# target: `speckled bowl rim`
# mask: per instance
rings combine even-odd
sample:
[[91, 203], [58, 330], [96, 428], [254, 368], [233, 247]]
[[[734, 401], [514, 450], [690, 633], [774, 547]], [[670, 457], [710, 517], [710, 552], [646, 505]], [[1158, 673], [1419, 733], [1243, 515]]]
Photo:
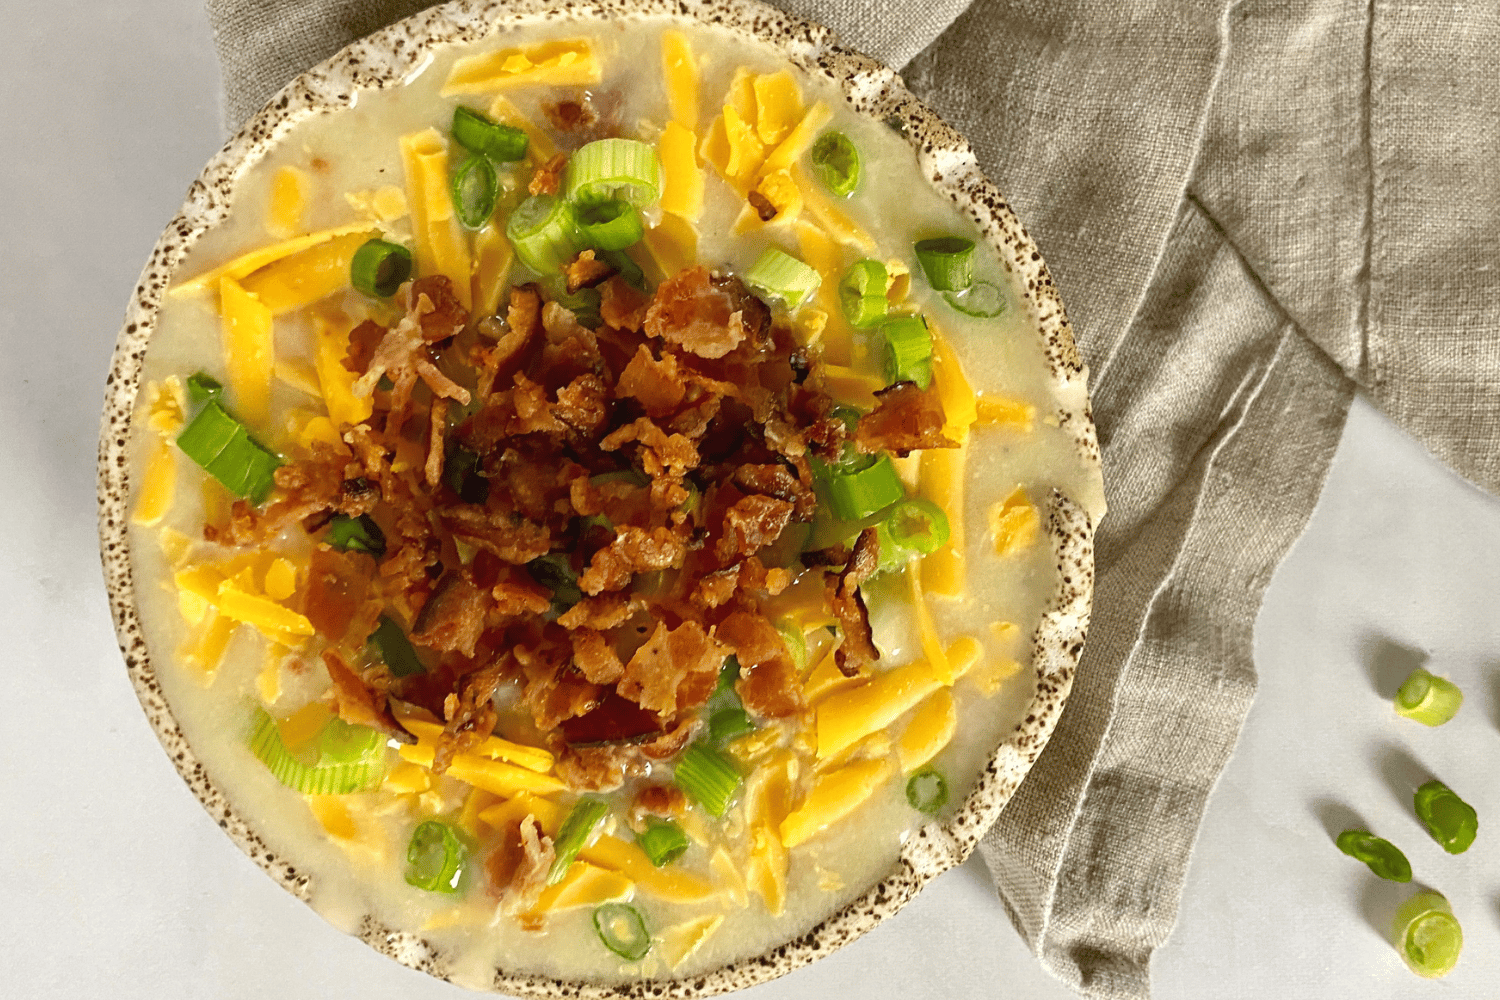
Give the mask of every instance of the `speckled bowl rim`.
[[[929, 180], [980, 227], [1024, 290], [1026, 307], [1040, 332], [1059, 401], [1087, 379], [1062, 305], [1041, 255], [994, 185], [983, 177], [969, 143], [911, 95], [895, 72], [836, 43], [831, 30], [751, 0], [510, 0], [462, 0], [419, 13], [353, 44], [290, 83], [210, 160], [156, 246], [130, 302], [106, 383], [98, 466], [101, 554], [116, 631], [130, 677], [148, 719], [180, 774], [209, 813], [243, 851], [295, 897], [309, 901], [313, 877], [269, 850], [252, 827], [213, 785], [180, 730], [160, 687], [138, 618], [128, 544], [128, 446], [142, 363], [169, 277], [195, 239], [227, 216], [235, 184], [294, 124], [314, 114], [350, 105], [357, 90], [399, 85], [435, 46], [476, 41], [500, 29], [567, 18], [603, 19], [661, 17], [707, 23], [770, 43], [809, 74], [839, 83], [854, 108], [877, 121], [900, 120]], [[693, 997], [717, 994], [769, 981], [851, 942], [903, 907], [928, 881], [967, 858], [1046, 745], [1071, 688], [1089, 619], [1093, 580], [1093, 526], [1087, 513], [1073, 500], [1056, 492], [1048, 501], [1045, 525], [1059, 568], [1059, 584], [1031, 641], [1037, 682], [1022, 720], [992, 755], [961, 807], [946, 821], [929, 823], [911, 834], [891, 871], [870, 889], [809, 931], [765, 952], [689, 978], [609, 985], [495, 971], [490, 990], [528, 997]], [[415, 934], [392, 930], [367, 915], [354, 932], [372, 948], [410, 967], [447, 980], [450, 969], [443, 951]], [[1060, 402], [1052, 417], [1072, 436], [1082, 462], [1097, 468], [1100, 456], [1088, 407], [1069, 409]]]

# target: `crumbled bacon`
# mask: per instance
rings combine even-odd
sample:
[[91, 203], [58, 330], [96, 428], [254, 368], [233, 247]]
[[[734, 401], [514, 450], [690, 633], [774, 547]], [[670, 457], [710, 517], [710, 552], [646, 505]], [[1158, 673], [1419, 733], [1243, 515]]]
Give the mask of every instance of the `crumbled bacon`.
[[732, 480], [747, 493], [764, 495], [791, 502], [793, 506], [793, 520], [810, 523], [816, 510], [817, 498], [810, 485], [803, 481], [786, 466], [781, 464], [747, 464], [737, 467]]
[[660, 360], [655, 359], [647, 346], [642, 344], [630, 362], [621, 373], [616, 388], [616, 394], [622, 398], [633, 398], [639, 401], [650, 418], [660, 418], [673, 414], [682, 402], [688, 388], [680, 375], [675, 355], [665, 351]]
[[332, 682], [337, 711], [340, 718], [351, 725], [360, 725], [375, 729], [404, 743], [415, 743], [415, 738], [397, 723], [390, 710], [387, 694], [371, 685], [351, 668], [337, 648], [327, 648], [322, 653], [322, 659]]
[[633, 574], [668, 569], [680, 563], [687, 549], [683, 541], [672, 529], [661, 527], [648, 530], [629, 525], [618, 532], [614, 541], [594, 554], [587, 569], [579, 578], [579, 586], [586, 594], [595, 595], [605, 591], [620, 591], [628, 584]]
[[765, 617], [757, 613], [739, 611], [732, 614], [719, 625], [716, 631], [718, 638], [732, 649], [740, 665], [741, 672], [736, 688], [746, 708], [759, 716], [777, 718], [793, 714], [802, 708], [800, 679], [796, 667], [779, 632]]
[[529, 193], [533, 195], [555, 195], [559, 189], [561, 176], [567, 161], [565, 154], [558, 153], [545, 163], [537, 168], [530, 179], [528, 186]]
[[921, 390], [913, 382], [902, 382], [877, 392], [878, 403], [873, 411], [861, 417], [856, 428], [855, 443], [860, 453], [875, 454], [885, 449], [903, 457], [916, 449], [956, 447], [956, 443], [941, 434], [947, 418], [935, 388]]
[[489, 551], [505, 562], [523, 564], [548, 553], [551, 548], [551, 534], [545, 526], [530, 521], [515, 513], [492, 513], [486, 509], [469, 506], [440, 508], [437, 513], [442, 523], [453, 535], [476, 547]]
[[623, 785], [627, 777], [644, 773], [644, 769], [635, 748], [607, 745], [593, 746], [564, 746], [557, 756], [555, 768], [557, 775], [575, 791], [594, 792], [614, 791]]
[[749, 495], [737, 501], [725, 514], [725, 529], [716, 546], [716, 554], [722, 563], [727, 563], [752, 554], [775, 541], [789, 523], [795, 508], [793, 503], [762, 495]]
[[364, 320], [350, 332], [348, 352], [342, 362], [343, 367], [357, 375], [363, 375], [367, 370], [376, 348], [387, 332], [386, 328], [370, 320]]
[[[357, 617], [368, 619], [378, 618], [380, 603], [370, 600], [370, 585], [375, 575], [375, 560], [369, 555], [353, 551], [341, 552], [322, 545], [313, 550], [309, 563], [305, 604], [303, 612], [318, 633], [336, 645], [343, 643]], [[355, 643], [362, 643], [370, 631], [366, 630], [352, 638]], [[374, 615], [359, 613], [368, 607], [373, 608]], [[373, 630], [374, 620], [367, 622]]]
[[551, 838], [543, 835], [534, 816], [528, 815], [515, 825], [501, 832], [495, 847], [485, 861], [485, 869], [491, 889], [499, 899], [501, 911], [508, 915], [524, 914], [533, 909], [546, 885], [555, 854]]
[[707, 268], [697, 266], [685, 270], [661, 283], [645, 318], [644, 329], [649, 335], [663, 339], [703, 358], [722, 358], [735, 348], [746, 336], [743, 313], [735, 308], [730, 294], [712, 283]]
[[586, 628], [596, 630], [607, 630], [620, 626], [633, 614], [644, 607], [644, 602], [621, 593], [603, 593], [596, 596], [585, 597], [558, 618], [558, 624], [569, 629]]
[[459, 683], [457, 691], [447, 695], [444, 702], [445, 728], [434, 755], [433, 772], [440, 773], [445, 772], [454, 755], [477, 745], [492, 735], [498, 718], [493, 702], [493, 697], [501, 676], [500, 664], [496, 662], [484, 668], [464, 676]]
[[607, 262], [596, 258], [595, 250], [589, 249], [580, 252], [573, 260], [564, 266], [563, 271], [566, 289], [570, 294], [575, 293], [584, 288], [594, 288], [616, 273], [616, 269]]
[[413, 281], [408, 292], [409, 301], [417, 304], [414, 309], [418, 317], [422, 338], [430, 343], [442, 341], [459, 333], [468, 322], [469, 315], [455, 293], [450, 279], [446, 275], [438, 274], [419, 278]]
[[460, 652], [466, 656], [473, 656], [475, 646], [484, 627], [486, 612], [494, 604], [491, 595], [478, 587], [462, 572], [448, 571], [423, 606], [414, 623], [411, 638], [415, 642], [433, 649]]
[[878, 568], [879, 546], [876, 528], [866, 528], [857, 538], [845, 568], [829, 582], [830, 606], [843, 631], [843, 640], [835, 652], [836, 664], [845, 676], [856, 676], [879, 659], [879, 653], [874, 645], [866, 606], [859, 585]]
[[647, 817], [674, 818], [682, 815], [688, 805], [685, 794], [674, 785], [648, 784], [638, 789], [632, 801], [629, 814], [632, 825], [638, 827], [643, 825]]
[[648, 709], [667, 716], [701, 705], [713, 690], [726, 653], [725, 648], [696, 621], [687, 621], [675, 628], [659, 623], [649, 639], [632, 656], [617, 687], [620, 694]]
[[621, 678], [624, 667], [612, 644], [599, 632], [592, 629], [580, 628], [571, 633], [574, 663], [586, 679], [595, 684], [613, 684]]
[[614, 328], [638, 332], [642, 329], [651, 300], [617, 275], [605, 281], [600, 287], [601, 296], [600, 313], [604, 322]]

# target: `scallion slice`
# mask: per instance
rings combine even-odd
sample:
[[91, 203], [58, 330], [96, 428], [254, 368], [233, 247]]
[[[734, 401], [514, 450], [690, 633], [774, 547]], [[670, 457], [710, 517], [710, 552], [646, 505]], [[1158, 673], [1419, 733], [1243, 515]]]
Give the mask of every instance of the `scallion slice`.
[[253, 438], [246, 427], [226, 411], [218, 399], [209, 399], [205, 406], [177, 437], [177, 444], [182, 451], [235, 495], [249, 499], [255, 505], [261, 504], [274, 488], [274, 472], [283, 463], [276, 455]]
[[813, 146], [810, 154], [814, 171], [824, 186], [832, 193], [845, 198], [854, 192], [860, 181], [862, 170], [861, 156], [857, 146], [842, 132], [831, 130], [822, 134]]
[[224, 386], [215, 379], [205, 373], [200, 371], [189, 377], [186, 382], [189, 399], [193, 406], [199, 406], [210, 401], [221, 400], [224, 392]]
[[1477, 814], [1473, 807], [1463, 800], [1442, 782], [1433, 779], [1420, 786], [1414, 794], [1414, 811], [1431, 837], [1450, 854], [1463, 853], [1471, 846], [1477, 834]]
[[1463, 699], [1463, 692], [1449, 680], [1434, 675], [1418, 666], [1402, 684], [1395, 697], [1395, 709], [1398, 714], [1430, 726], [1442, 725], [1453, 718], [1461, 706]]
[[862, 470], [832, 474], [828, 481], [829, 506], [833, 515], [841, 521], [858, 521], [876, 513], [905, 498], [905, 489], [889, 455], [882, 453], [873, 464]]
[[648, 822], [647, 829], [636, 835], [636, 843], [647, 856], [655, 867], [662, 867], [680, 857], [689, 848], [689, 840], [681, 828], [675, 822], [654, 819]]
[[944, 299], [956, 310], [974, 318], [992, 318], [999, 315], [1005, 311], [1005, 300], [999, 288], [988, 281], [977, 281], [961, 292], [944, 292]]
[[877, 527], [881, 569], [887, 570], [903, 566], [912, 558], [930, 554], [947, 543], [951, 534], [951, 526], [945, 513], [935, 504], [924, 498], [911, 498], [898, 503], [888, 516]]
[[453, 175], [450, 186], [450, 194], [457, 217], [466, 228], [477, 230], [488, 223], [494, 211], [499, 191], [499, 182], [494, 167], [486, 156], [474, 155], [465, 160]]
[[745, 283], [763, 297], [782, 299], [789, 309], [795, 309], [818, 289], [822, 281], [819, 272], [800, 260], [774, 247], [766, 250], [744, 276]]
[[417, 655], [410, 641], [398, 623], [383, 613], [376, 628], [368, 638], [394, 677], [406, 677], [425, 672], [425, 667]]
[[376, 238], [367, 241], [359, 247], [351, 261], [351, 284], [359, 291], [372, 297], [385, 298], [392, 296], [411, 275], [413, 266], [411, 253], [405, 246]]
[[661, 193], [662, 177], [656, 151], [652, 146], [635, 140], [620, 138], [607, 138], [588, 143], [575, 152], [567, 165], [566, 194], [569, 200], [580, 203], [622, 199], [637, 208], [645, 207], [658, 199]]
[[602, 259], [611, 265], [625, 282], [641, 292], [649, 291], [643, 270], [637, 262], [627, 253], [623, 250], [601, 250], [598, 255]]
[[675, 784], [694, 801], [715, 817], [723, 817], [743, 781], [742, 777], [731, 762], [721, 753], [704, 743], [695, 743], [686, 748], [676, 762], [673, 779]]
[[638, 210], [628, 202], [620, 199], [613, 199], [605, 201], [580, 205], [575, 211], [575, 217], [584, 241], [590, 246], [600, 251], [619, 251], [633, 245], [642, 238], [644, 230]]
[[1390, 842], [1367, 831], [1351, 829], [1342, 832], [1336, 839], [1336, 845], [1343, 853], [1364, 863], [1380, 878], [1397, 882], [1409, 882], [1412, 877], [1412, 870], [1408, 860], [1402, 851]]
[[459, 145], [474, 153], [484, 155], [497, 162], [507, 162], [519, 160], [525, 156], [528, 144], [527, 134], [519, 128], [494, 121], [479, 111], [465, 106], [455, 107], [451, 130], [452, 136]]
[[489, 487], [488, 479], [483, 475], [480, 457], [476, 452], [450, 439], [446, 446], [443, 470], [443, 481], [463, 502], [471, 504], [483, 504], [488, 497]]
[[927, 280], [933, 289], [940, 291], [962, 291], [973, 283], [973, 258], [975, 247], [974, 241], [958, 237], [947, 236], [922, 240], [916, 243], [914, 249]]
[[925, 814], [935, 814], [947, 803], [949, 793], [946, 780], [941, 773], [931, 768], [924, 768], [911, 775], [906, 787], [906, 797], [912, 807]]
[[583, 598], [578, 583], [577, 576], [565, 554], [553, 553], [535, 558], [526, 564], [527, 571], [537, 583], [553, 592], [551, 613], [559, 615], [571, 608]]
[[579, 852], [609, 811], [608, 804], [600, 798], [584, 797], [577, 802], [562, 823], [554, 840], [554, 860], [548, 874], [548, 885], [554, 884], [561, 880], [576, 859]]
[[858, 328], [866, 328], [874, 325], [884, 319], [887, 313], [888, 301], [886, 296], [887, 272], [883, 263], [869, 258], [855, 263], [843, 277], [838, 287], [839, 299], [844, 316], [851, 325]]
[[354, 551], [369, 554], [378, 559], [385, 555], [386, 547], [384, 535], [376, 522], [367, 514], [354, 518], [341, 514], [336, 514], [331, 521], [325, 539], [332, 548], [341, 551]]
[[276, 722], [263, 709], [256, 707], [249, 746], [253, 754], [265, 764], [277, 780], [300, 793], [312, 795], [346, 794], [374, 787], [383, 779], [386, 769], [386, 741], [383, 735], [372, 729], [348, 724], [337, 718], [329, 719], [311, 750], [295, 755], [285, 745]]
[[557, 274], [578, 252], [580, 239], [571, 207], [564, 199], [549, 195], [534, 195], [521, 202], [512, 212], [507, 222], [506, 233], [518, 257], [525, 266], [541, 276]]
[[808, 652], [805, 634], [800, 626], [792, 619], [781, 619], [776, 622], [775, 626], [796, 668], [800, 672], [807, 668]]
[[888, 321], [879, 328], [887, 346], [886, 375], [889, 386], [906, 381], [914, 382], [920, 389], [928, 389], [932, 380], [932, 337], [925, 320], [920, 316], [905, 316]]
[[593, 920], [599, 940], [612, 952], [629, 961], [640, 961], [650, 950], [652, 941], [642, 916], [638, 910], [628, 904], [616, 902], [602, 905], [594, 911]]
[[1417, 894], [1397, 909], [1393, 926], [1396, 947], [1413, 972], [1427, 978], [1439, 978], [1451, 971], [1460, 956], [1463, 942], [1462, 930], [1447, 899], [1437, 892], [1424, 891]]
[[456, 893], [462, 881], [466, 856], [464, 845], [452, 827], [440, 821], [428, 819], [416, 827], [409, 843], [405, 879], [411, 885], [431, 892]]
[[735, 687], [740, 671], [740, 665], [736, 656], [729, 655], [722, 666], [716, 687], [705, 707], [705, 711], [708, 718], [709, 741], [714, 748], [721, 748], [730, 740], [755, 728], [738, 695]]

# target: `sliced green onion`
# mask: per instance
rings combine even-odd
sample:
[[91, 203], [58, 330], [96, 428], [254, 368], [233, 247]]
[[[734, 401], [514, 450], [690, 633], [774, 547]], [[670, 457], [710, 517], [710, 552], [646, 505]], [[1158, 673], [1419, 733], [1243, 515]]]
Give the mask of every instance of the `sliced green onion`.
[[474, 155], [465, 160], [454, 174], [450, 186], [450, 194], [457, 217], [466, 228], [477, 230], [487, 224], [494, 211], [499, 191], [499, 182], [494, 168], [486, 156]]
[[481, 460], [477, 453], [455, 441], [449, 441], [446, 448], [443, 470], [443, 481], [463, 502], [471, 504], [483, 504], [488, 497], [489, 480], [481, 474]]
[[886, 371], [888, 386], [909, 380], [925, 391], [930, 385], [932, 378], [932, 338], [924, 318], [920, 316], [906, 316], [888, 321], [880, 327], [887, 346]]
[[447, 893], [456, 893], [463, 878], [466, 853], [463, 844], [453, 829], [448, 824], [435, 820], [428, 820], [418, 825], [414, 831], [408, 847], [405, 880], [411, 885], [429, 891]]
[[580, 288], [574, 292], [567, 292], [564, 284], [559, 275], [544, 281], [549, 297], [571, 312], [579, 324], [590, 329], [597, 329], [602, 323], [600, 310], [602, 299], [598, 288]]
[[729, 655], [722, 666], [716, 687], [705, 707], [705, 711], [708, 718], [709, 741], [714, 748], [721, 748], [735, 737], [754, 730], [755, 726], [744, 708], [735, 688], [735, 683], [740, 673], [740, 665], [736, 656]]
[[619, 482], [642, 488], [649, 486], [651, 481], [645, 473], [633, 468], [610, 471], [593, 475], [589, 479], [590, 485], [596, 488], [611, 483]]
[[521, 262], [532, 271], [543, 276], [556, 274], [578, 253], [580, 240], [572, 210], [568, 202], [558, 197], [544, 194], [528, 197], [513, 210], [507, 222], [506, 234]]
[[675, 784], [694, 801], [715, 817], [723, 817], [742, 782], [742, 777], [731, 762], [722, 754], [704, 743], [694, 743], [685, 750], [676, 762], [673, 779]]
[[497, 162], [509, 162], [519, 160], [526, 154], [528, 143], [527, 134], [519, 128], [496, 122], [477, 110], [464, 106], [457, 106], [454, 111], [451, 133], [456, 143], [472, 152], [486, 156]]
[[641, 913], [629, 904], [616, 902], [602, 905], [594, 911], [593, 920], [599, 940], [612, 952], [629, 961], [637, 961], [645, 957], [650, 950], [652, 942]]
[[198, 406], [210, 401], [221, 400], [225, 389], [222, 384], [205, 373], [200, 371], [189, 377], [186, 384], [190, 401], [193, 406]]
[[812, 531], [812, 524], [794, 522], [787, 525], [775, 541], [759, 550], [756, 555], [766, 568], [790, 568], [797, 562], [800, 555], [805, 550]]
[[641, 239], [644, 231], [639, 212], [629, 203], [619, 198], [606, 201], [581, 205], [575, 211], [575, 217], [584, 242], [595, 249], [605, 251], [619, 251], [633, 245]]
[[607, 138], [586, 144], [573, 154], [567, 166], [566, 193], [568, 199], [580, 203], [621, 199], [638, 208], [647, 206], [660, 196], [662, 181], [660, 166], [655, 149], [646, 143], [624, 138]]
[[551, 590], [553, 594], [551, 611], [556, 615], [562, 614], [580, 601], [583, 595], [578, 585], [577, 577], [566, 555], [557, 552], [535, 558], [526, 564], [527, 571], [538, 584]]
[[386, 769], [386, 739], [382, 734], [366, 727], [350, 725], [337, 718], [330, 719], [318, 737], [316, 749], [295, 755], [286, 747], [275, 720], [261, 708], [256, 707], [249, 746], [253, 754], [265, 764], [277, 780], [300, 793], [309, 795], [346, 794], [374, 787], [383, 780]]
[[944, 299], [957, 311], [976, 318], [992, 318], [1004, 312], [1006, 306], [1004, 296], [997, 286], [987, 281], [980, 281], [959, 292], [944, 292]]
[[790, 619], [781, 619], [776, 622], [775, 626], [795, 666], [799, 672], [807, 667], [808, 653], [805, 635], [800, 626]]
[[876, 513], [905, 498], [905, 489], [889, 455], [883, 452], [873, 464], [862, 470], [831, 475], [828, 484], [829, 506], [833, 515], [842, 521], [857, 521]]
[[824, 186], [832, 193], [841, 197], [848, 197], [858, 185], [861, 177], [861, 156], [857, 146], [843, 133], [831, 130], [822, 134], [812, 147], [811, 160], [814, 171]]
[[1437, 892], [1424, 891], [1416, 894], [1396, 911], [1393, 928], [1396, 947], [1413, 972], [1427, 978], [1439, 978], [1451, 971], [1460, 956], [1463, 940], [1462, 930], [1447, 899]]
[[942, 509], [925, 498], [911, 498], [898, 503], [888, 516], [877, 525], [880, 569], [884, 571], [903, 567], [910, 559], [930, 554], [946, 544], [952, 532], [949, 521]]
[[1461, 854], [1470, 847], [1476, 837], [1478, 824], [1476, 811], [1442, 782], [1434, 780], [1422, 784], [1414, 793], [1414, 807], [1416, 814], [1432, 838], [1450, 854]]
[[920, 240], [914, 246], [916, 255], [930, 286], [937, 291], [962, 291], [973, 283], [973, 258], [975, 245], [972, 240], [951, 236]]
[[1437, 677], [1421, 667], [1414, 669], [1403, 683], [1395, 696], [1395, 709], [1398, 714], [1430, 726], [1442, 725], [1452, 719], [1458, 711], [1463, 701], [1463, 692], [1448, 679]]
[[413, 266], [411, 253], [405, 246], [376, 238], [366, 242], [357, 249], [351, 263], [351, 284], [359, 291], [372, 297], [385, 298], [392, 296], [411, 275]]
[[586, 797], [576, 802], [560, 827], [553, 843], [555, 855], [548, 877], [548, 885], [554, 884], [561, 880], [576, 859], [579, 852], [608, 813], [609, 805], [600, 798]]
[[647, 829], [636, 836], [636, 843], [651, 861], [654, 866], [659, 868], [675, 860], [685, 853], [689, 846], [689, 840], [681, 828], [675, 822], [653, 819], [648, 824]]
[[354, 551], [369, 554], [378, 559], [385, 555], [386, 547], [384, 535], [376, 522], [367, 514], [354, 518], [338, 513], [332, 519], [325, 539], [332, 548], [341, 551]]
[[278, 456], [254, 439], [244, 425], [228, 413], [217, 399], [209, 399], [205, 406], [177, 437], [177, 444], [182, 451], [235, 495], [249, 499], [255, 505], [261, 504], [274, 488], [274, 472], [282, 463]]
[[925, 814], [934, 814], [947, 802], [949, 794], [946, 780], [941, 773], [931, 768], [924, 768], [913, 774], [908, 781], [906, 788], [906, 797], [912, 807]]
[[369, 641], [373, 646], [394, 677], [406, 677], [425, 672], [425, 667], [418, 657], [412, 644], [398, 623], [383, 613], [376, 628], [369, 637]]
[[625, 282], [640, 291], [648, 291], [647, 283], [642, 268], [630, 255], [623, 250], [601, 250], [598, 254], [599, 258], [610, 264]]
[[819, 272], [800, 260], [774, 247], [766, 250], [744, 276], [745, 283], [763, 297], [778, 298], [785, 302], [789, 309], [795, 309], [818, 289], [822, 280]]
[[839, 299], [844, 316], [851, 325], [858, 328], [866, 328], [874, 325], [884, 319], [888, 310], [887, 287], [887, 271], [883, 263], [869, 258], [855, 263], [843, 277], [838, 287]]
[[1343, 853], [1364, 863], [1380, 878], [1396, 882], [1409, 882], [1412, 877], [1412, 870], [1408, 860], [1402, 851], [1390, 842], [1367, 831], [1350, 829], [1344, 831], [1336, 838], [1336, 845]]

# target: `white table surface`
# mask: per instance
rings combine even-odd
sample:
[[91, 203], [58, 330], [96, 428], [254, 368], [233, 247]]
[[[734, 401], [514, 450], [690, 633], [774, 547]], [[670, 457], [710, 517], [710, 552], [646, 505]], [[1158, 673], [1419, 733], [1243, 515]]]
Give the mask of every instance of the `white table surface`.
[[[264, 875], [218, 831], [175, 774], [140, 712], [115, 645], [95, 547], [94, 453], [104, 374], [123, 309], [146, 255], [203, 163], [219, 144], [217, 71], [201, 0], [56, 0], [44, 5], [9, 0], [7, 59], [0, 61], [0, 456], [13, 529], [0, 537], [0, 621], [8, 702], [0, 743], [0, 997], [460, 998], [464, 991], [402, 968], [336, 932]], [[1318, 512], [1272, 584], [1255, 631], [1260, 690], [1237, 751], [1212, 799], [1191, 867], [1177, 931], [1154, 961], [1157, 998], [1495, 997], [1500, 987], [1500, 865], [1494, 845], [1500, 774], [1500, 503], [1459, 480], [1362, 402], [1356, 404]], [[1039, 969], [996, 902], [977, 858], [938, 880], [899, 916], [830, 958], [749, 993], [757, 999], [983, 997], [1043, 1000], [1073, 995]], [[1383, 925], [1408, 888], [1381, 882], [1333, 848], [1332, 833], [1364, 823], [1405, 847], [1419, 878], [1449, 895], [1469, 938], [1461, 964], [1443, 985], [1413, 978], [1383, 939]], [[1410, 790], [1430, 774], [1441, 777], [1475, 805], [1485, 826], [1475, 850], [1450, 858], [1424, 835], [1410, 814]], [[1470, 699], [1454, 723], [1434, 731], [1394, 717], [1385, 699], [1417, 661], [1458, 680]]]

